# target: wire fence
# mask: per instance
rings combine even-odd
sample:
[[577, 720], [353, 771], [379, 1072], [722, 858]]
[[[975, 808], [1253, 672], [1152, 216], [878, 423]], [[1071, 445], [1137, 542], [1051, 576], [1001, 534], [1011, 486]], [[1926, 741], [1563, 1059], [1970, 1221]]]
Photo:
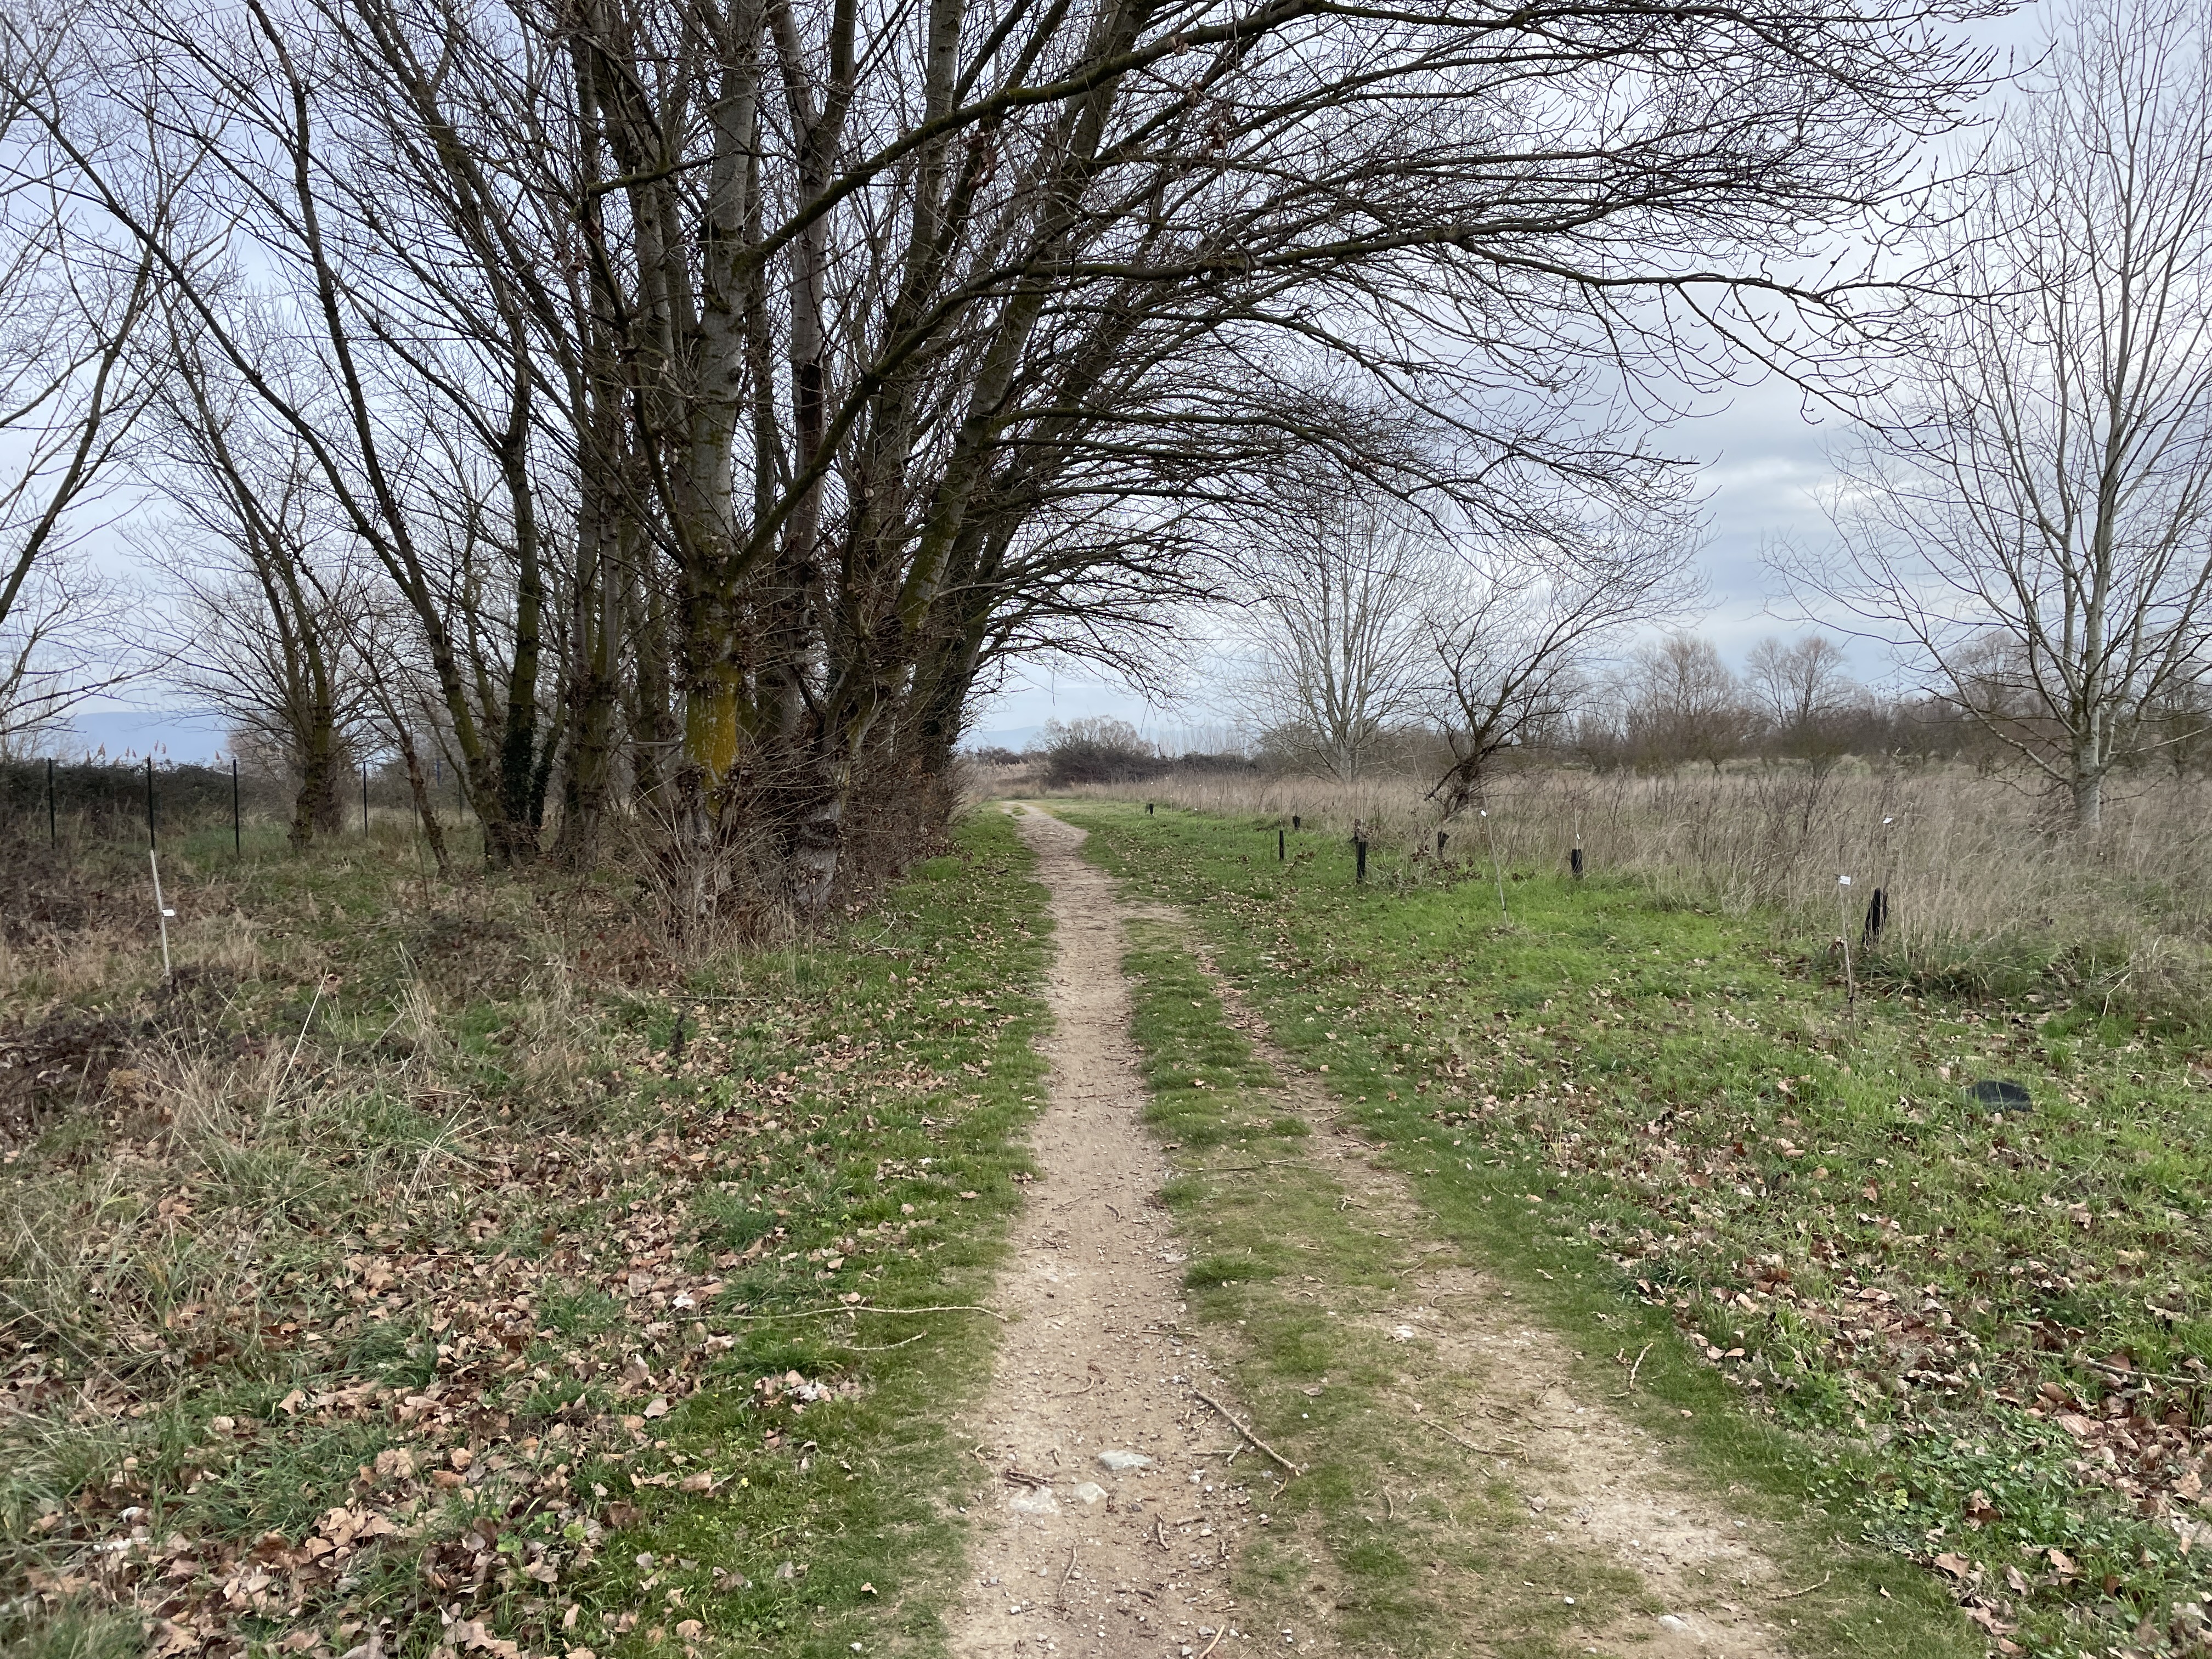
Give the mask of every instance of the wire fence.
[[[58, 844], [65, 840], [131, 840], [157, 845], [169, 835], [228, 829], [236, 836], [251, 826], [289, 823], [295, 806], [296, 781], [230, 763], [89, 762], [33, 757], [0, 759], [0, 823], [16, 838]], [[404, 775], [391, 768], [356, 769], [340, 779], [335, 793], [337, 829], [357, 833], [394, 811], [414, 817], [413, 797]], [[465, 811], [451, 774], [441, 769], [436, 806], [449, 817]]]

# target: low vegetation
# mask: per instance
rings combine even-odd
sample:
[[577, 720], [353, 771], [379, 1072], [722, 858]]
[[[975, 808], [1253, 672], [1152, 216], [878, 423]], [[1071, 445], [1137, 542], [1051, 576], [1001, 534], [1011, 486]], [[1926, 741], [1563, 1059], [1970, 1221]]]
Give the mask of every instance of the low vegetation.
[[[1567, 1401], [1535, 1382], [1517, 1388], [1400, 1323], [1437, 1298], [1477, 1292], [1496, 1309], [1500, 1260], [1517, 1266], [1516, 1297], [1566, 1330], [1592, 1330], [1572, 1397], [1604, 1402], [1665, 1444], [1731, 1447], [1723, 1480], [1727, 1516], [1759, 1516], [1760, 1551], [1797, 1585], [1820, 1589], [1786, 1605], [1810, 1650], [1923, 1659], [1982, 1652], [1943, 1595], [1906, 1565], [1870, 1551], [1837, 1552], [1826, 1514], [1779, 1465], [1780, 1436], [1746, 1442], [1724, 1387], [1700, 1365], [1648, 1356], [1632, 1393], [1612, 1355], [1668, 1334], [1664, 1312], [1621, 1304], [1609, 1279], [1597, 1287], [1547, 1252], [1558, 1273], [1532, 1272], [1519, 1218], [1476, 1203], [1410, 1214], [1371, 1187], [1348, 1187], [1310, 1152], [1309, 1121], [1283, 1112], [1278, 1079], [1228, 1019], [1212, 982], [1181, 929], [1139, 923], [1129, 957], [1158, 1133], [1170, 1137], [1176, 1172], [1165, 1194], [1182, 1231], [1194, 1313], [1231, 1365], [1263, 1435], [1304, 1471], [1258, 1504], [1270, 1521], [1241, 1564], [1239, 1589], [1279, 1625], [1331, 1629], [1352, 1651], [1454, 1655], [1480, 1630], [1487, 1650], [1527, 1659], [1589, 1651], [1589, 1641], [1644, 1640], [1658, 1617], [1688, 1609], [1541, 1513], [1544, 1473], [1523, 1451], [1532, 1395], [1558, 1415]], [[1770, 1617], [1780, 1587], [1723, 1584], [1705, 1587], [1711, 1600], [1749, 1601]], [[1374, 1154], [1364, 1138], [1351, 1143], [1359, 1162]]]
[[1348, 871], [1352, 830], [1361, 825], [1378, 854], [1377, 881], [1392, 885], [1433, 874], [1440, 828], [1448, 860], [1462, 877], [1501, 865], [1529, 875], [1565, 874], [1577, 844], [1593, 875], [1628, 876], [1662, 902], [1736, 915], [1781, 914], [1804, 940], [1858, 939], [1874, 888], [1887, 895], [1875, 970], [1932, 993], [2079, 997], [2118, 1010], [2190, 1021], [2212, 1002], [2212, 791], [2197, 779], [2146, 778], [2108, 800], [2102, 832], [2077, 838], [2051, 819], [2049, 803], [2010, 779], [1954, 768], [1849, 763], [1824, 772], [1782, 764], [1646, 776], [1529, 766], [1498, 774], [1484, 809], [1443, 823], [1419, 781], [1389, 774], [1348, 786], [1316, 778], [1213, 773], [1077, 793], [1176, 805], [1250, 820], [1257, 828], [1241, 848], [1258, 863], [1274, 860], [1273, 826], [1299, 819], [1307, 833], [1292, 850]]
[[842, 1650], [935, 1626], [954, 1539], [941, 1521], [979, 1474], [947, 1436], [945, 1406], [977, 1381], [988, 1351], [988, 1275], [1027, 1168], [1018, 1138], [1037, 1098], [1041, 894], [1007, 823], [981, 816], [866, 921], [814, 943], [672, 963], [596, 884], [424, 880], [407, 841], [361, 836], [290, 860], [264, 830], [234, 860], [227, 829], [166, 852], [177, 974], [165, 984], [134, 848], [11, 847], [0, 1005], [0, 1325], [9, 1342], [0, 1409], [0, 1644], [12, 1654], [630, 1655], [731, 1642], [762, 1652]]
[[[1695, 1430], [1714, 1469], [1820, 1507], [1866, 1542], [1926, 1565], [2003, 1652], [2209, 1653], [2203, 1493], [2212, 1321], [2204, 1194], [2212, 1182], [2212, 1124], [2199, 1031], [2053, 970], [1974, 993], [1933, 988], [1877, 954], [1852, 1000], [1832, 938], [1767, 913], [1697, 904], [1610, 872], [1577, 884], [1549, 867], [1377, 853], [1364, 890], [1335, 837], [1293, 840], [1294, 862], [1276, 862], [1277, 820], [1097, 803], [1069, 810], [1137, 890], [1188, 905], [1217, 960], [1297, 1060], [1319, 1069], [1360, 1129], [1389, 1148], [1445, 1237], [1481, 1244], [1591, 1354], [1628, 1369], [1658, 1316], [1672, 1326], [1641, 1364], [1644, 1388], [1725, 1388], [1738, 1403]], [[2021, 1109], [1993, 1109], [1968, 1091], [1984, 1079], [2023, 1085]], [[1771, 1440], [1727, 1425], [1767, 1423]]]

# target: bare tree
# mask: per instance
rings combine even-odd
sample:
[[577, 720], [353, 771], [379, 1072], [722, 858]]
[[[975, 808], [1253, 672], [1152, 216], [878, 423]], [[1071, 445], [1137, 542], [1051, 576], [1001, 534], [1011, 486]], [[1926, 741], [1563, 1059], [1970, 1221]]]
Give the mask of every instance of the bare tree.
[[2113, 768], [2170, 738], [2159, 713], [2205, 672], [2212, 635], [2212, 28], [2202, 7], [2162, 0], [2076, 5], [2051, 48], [2044, 80], [2004, 114], [1989, 174], [1936, 252], [1962, 301], [1932, 318], [1929, 331], [1843, 470], [1837, 555], [1806, 574], [1813, 586], [1917, 651], [1956, 707], [2069, 795], [2074, 824], [2094, 831]]
[[295, 852], [341, 824], [338, 784], [355, 746], [353, 729], [367, 709], [364, 680], [348, 638], [366, 598], [343, 526], [330, 515], [312, 458], [297, 436], [268, 422], [261, 405], [205, 358], [189, 319], [171, 315], [167, 335], [171, 370], [155, 406], [147, 451], [170, 514], [140, 524], [130, 538], [168, 580], [171, 602], [164, 612], [167, 677], [172, 684], [221, 711], [234, 726], [258, 735], [264, 748], [283, 755], [296, 789], [289, 838]]
[[423, 836], [441, 877], [450, 878], [453, 871], [444, 829], [422, 763], [422, 732], [435, 730], [436, 691], [408, 610], [397, 595], [386, 593], [356, 607], [347, 617], [349, 652], [359, 668], [365, 702], [365, 722], [383, 748], [398, 758]]
[[1850, 750], [1852, 718], [1863, 713], [1870, 702], [1864, 688], [1849, 674], [1843, 649], [1824, 634], [1812, 633], [1789, 646], [1771, 636], [1756, 644], [1747, 658], [1743, 684], [1759, 715], [1765, 720], [1774, 751], [1824, 770]]
[[1292, 759], [1344, 782], [1358, 780], [1401, 726], [1419, 714], [1429, 679], [1424, 618], [1436, 599], [1434, 529], [1422, 516], [1382, 490], [1318, 483], [1255, 507], [1251, 542], [1240, 554], [1250, 586], [1241, 635], [1249, 665], [1233, 695]]
[[1562, 524], [1559, 534], [1534, 546], [1471, 536], [1456, 546], [1425, 623], [1435, 672], [1431, 702], [1450, 746], [1454, 762], [1430, 793], [1449, 817], [1478, 802], [1492, 765], [1503, 752], [1563, 730], [1596, 670], [1627, 633], [1676, 615], [1694, 600], [1698, 586], [1689, 568], [1696, 547], [1677, 513], [1655, 511], [1644, 520], [1595, 531]]
[[1723, 761], [1740, 752], [1756, 721], [1738, 681], [1710, 641], [1680, 631], [1637, 648], [1617, 684], [1624, 700], [1623, 721], [1628, 749], [1638, 765], [1650, 770], [1701, 762], [1717, 770]]
[[133, 334], [150, 307], [153, 266], [141, 249], [107, 246], [74, 210], [75, 168], [50, 143], [27, 91], [69, 43], [52, 20], [25, 15], [0, 27], [0, 748], [9, 747], [61, 720], [81, 700], [128, 677], [129, 667], [92, 647], [110, 632], [120, 602], [112, 585], [76, 557], [87, 509], [103, 496], [156, 375], [149, 358], [132, 351]]

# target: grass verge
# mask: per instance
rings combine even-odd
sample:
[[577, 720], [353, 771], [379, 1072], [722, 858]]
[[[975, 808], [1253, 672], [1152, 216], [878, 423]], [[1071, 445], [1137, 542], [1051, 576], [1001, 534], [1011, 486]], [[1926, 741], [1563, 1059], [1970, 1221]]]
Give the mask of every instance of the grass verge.
[[[1683, 1419], [1684, 1455], [1764, 1500], [1802, 1536], [1814, 1505], [1867, 1543], [1934, 1570], [1907, 1580], [1855, 1568], [1796, 1611], [1867, 1651], [1852, 1613], [1869, 1589], [1945, 1587], [1999, 1647], [2052, 1654], [2203, 1653], [2207, 1575], [2195, 1510], [2204, 1481], [2208, 1277], [2203, 1194], [2212, 1171], [2212, 1123], [2194, 1050], [2155, 1028], [2025, 990], [2012, 1001], [1864, 994], [1850, 1014], [1822, 941], [1653, 899], [1635, 885], [1506, 872], [1508, 921], [1488, 872], [1382, 870], [1363, 892], [1334, 854], [1278, 867], [1273, 824], [1086, 804], [1067, 815], [1097, 832], [1096, 853], [1142, 890], [1189, 906], [1222, 967], [1407, 1177], [1442, 1234], [1510, 1272], [1594, 1365], [1624, 1364], [1650, 1340], [1638, 1393]], [[2033, 1109], [1992, 1115], [1963, 1085], [1988, 1076], [2023, 1081]]]
[[1045, 922], [1026, 851], [999, 814], [979, 814], [876, 912], [826, 940], [726, 960], [669, 986], [604, 893], [477, 881], [434, 890], [395, 847], [354, 846], [310, 860], [171, 864], [182, 988], [151, 984], [131, 917], [92, 908], [9, 943], [3, 1042], [40, 1060], [9, 1120], [0, 1191], [7, 1368], [0, 1423], [0, 1643], [9, 1653], [641, 1654], [728, 1647], [794, 1656], [933, 1647], [958, 1531], [944, 1524], [976, 1474], [946, 1437], [947, 1407], [983, 1378], [994, 1328], [980, 1304], [1028, 1165], [1020, 1139], [1038, 1101]]

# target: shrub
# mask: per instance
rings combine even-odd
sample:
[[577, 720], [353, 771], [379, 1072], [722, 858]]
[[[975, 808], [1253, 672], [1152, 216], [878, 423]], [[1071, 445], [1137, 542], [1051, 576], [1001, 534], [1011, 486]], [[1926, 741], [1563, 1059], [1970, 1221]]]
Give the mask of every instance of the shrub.
[[1079, 785], [1128, 783], [1154, 777], [1169, 769], [1167, 760], [1127, 722], [1108, 717], [1091, 717], [1063, 724], [1056, 721], [1048, 724], [1043, 732], [1047, 786], [1057, 788]]

